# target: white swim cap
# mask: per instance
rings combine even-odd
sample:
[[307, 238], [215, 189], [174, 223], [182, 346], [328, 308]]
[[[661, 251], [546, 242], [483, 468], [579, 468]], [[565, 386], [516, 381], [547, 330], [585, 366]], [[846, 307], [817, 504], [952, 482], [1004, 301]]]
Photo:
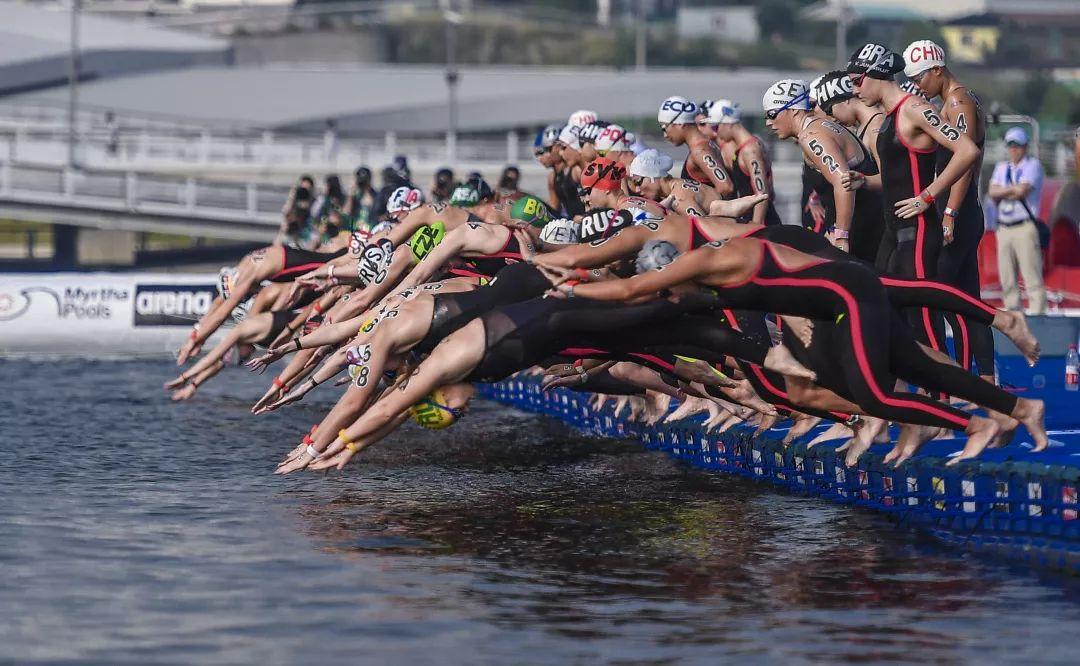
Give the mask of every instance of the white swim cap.
[[576, 150], [580, 150], [581, 148], [578, 133], [578, 126], [567, 125], [562, 128], [559, 135], [558, 141]]
[[731, 100], [723, 99], [719, 99], [712, 104], [707, 113], [707, 122], [711, 124], [734, 124], [741, 122], [741, 109], [739, 105]]
[[422, 191], [418, 189], [403, 186], [394, 190], [387, 201], [387, 212], [391, 214], [415, 209], [423, 203], [424, 199]]
[[664, 100], [658, 112], [657, 118], [660, 123], [667, 124], [694, 124], [699, 107], [693, 102], [684, 97], [678, 96], [673, 96]]
[[673, 165], [673, 161], [671, 157], [654, 149], [648, 149], [639, 154], [632, 162], [628, 171], [629, 175], [634, 176], [650, 178], [660, 178], [668, 175]]
[[567, 124], [571, 126], [578, 127], [594, 122], [598, 119], [598, 115], [595, 111], [587, 110], [577, 110], [568, 117]]
[[931, 68], [945, 66], [945, 52], [943, 48], [931, 40], [919, 40], [908, 45], [903, 54], [905, 66], [903, 71], [906, 77], [912, 78]]
[[609, 151], [621, 151], [625, 152], [630, 150], [630, 143], [627, 139], [628, 132], [620, 125], [612, 123], [601, 130], [596, 139], [595, 144], [595, 148], [598, 154], [604, 155]]
[[556, 244], [561, 245], [578, 244], [580, 236], [580, 224], [572, 219], [565, 218], [561, 218], [552, 221], [545, 225], [541, 231], [540, 236], [540, 240], [546, 244]]
[[774, 110], [789, 109], [810, 110], [809, 89], [805, 81], [796, 79], [785, 79], [775, 83], [767, 89], [763, 97], [763, 110], [767, 113]]

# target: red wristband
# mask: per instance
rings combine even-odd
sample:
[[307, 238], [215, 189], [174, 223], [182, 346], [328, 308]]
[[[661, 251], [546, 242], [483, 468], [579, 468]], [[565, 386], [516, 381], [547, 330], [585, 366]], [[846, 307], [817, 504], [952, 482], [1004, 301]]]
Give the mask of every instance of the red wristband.
[[919, 196], [920, 199], [929, 205], [934, 203], [935, 197], [931, 194], [930, 194], [928, 190], [924, 190]]
[[588, 270], [581, 268], [574, 269], [574, 273], [580, 281], [586, 281], [589, 275]]
[[321, 306], [320, 305], [319, 301], [315, 301], [313, 305], [313, 309], [316, 313], [321, 314], [324, 312]]
[[286, 389], [287, 385], [278, 377], [274, 377], [273, 384], [276, 388], [281, 389]]
[[192, 342], [196, 340], [198, 336], [198, 332], [197, 331], [193, 329], [190, 333], [189, 338]]

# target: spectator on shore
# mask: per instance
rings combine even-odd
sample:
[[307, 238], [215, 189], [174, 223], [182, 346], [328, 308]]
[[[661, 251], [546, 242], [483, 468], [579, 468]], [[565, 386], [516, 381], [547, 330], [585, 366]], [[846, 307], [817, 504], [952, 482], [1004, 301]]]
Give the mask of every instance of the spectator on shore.
[[346, 202], [345, 215], [349, 222], [352, 230], [369, 230], [375, 220], [372, 213], [377, 202], [378, 194], [372, 185], [372, 172], [367, 166], [361, 166], [354, 172], [354, 182]]
[[282, 211], [283, 220], [274, 244], [295, 247], [299, 247], [301, 239], [305, 234], [311, 217], [311, 209], [313, 202], [313, 196], [314, 182], [311, 176], [303, 175], [291, 190]]
[[1017, 280], [1018, 269], [1023, 278], [1029, 301], [1029, 310], [1036, 314], [1045, 314], [1047, 299], [1042, 273], [1043, 269], [1042, 251], [1037, 219], [1044, 173], [1040, 161], [1027, 155], [1028, 135], [1022, 128], [1015, 127], [1008, 130], [1005, 137], [1009, 158], [996, 164], [989, 186], [989, 196], [996, 206], [997, 218], [997, 250], [1002, 296], [1006, 310], [1021, 310], [1022, 306]]
[[518, 167], [513, 165], [509, 165], [504, 168], [497, 185], [497, 201], [516, 200], [522, 198], [526, 194], [519, 189], [520, 175], [520, 171]]
[[449, 168], [444, 167], [439, 169], [435, 174], [434, 181], [430, 194], [430, 203], [447, 203], [455, 187], [455, 183], [453, 171]]
[[411, 176], [405, 156], [399, 156], [394, 158], [392, 165], [385, 167], [382, 172], [382, 186], [379, 192], [376, 206], [374, 210], [374, 218], [375, 222], [385, 221], [387, 214], [386, 206], [389, 199], [394, 190], [404, 186], [415, 187], [411, 182]]

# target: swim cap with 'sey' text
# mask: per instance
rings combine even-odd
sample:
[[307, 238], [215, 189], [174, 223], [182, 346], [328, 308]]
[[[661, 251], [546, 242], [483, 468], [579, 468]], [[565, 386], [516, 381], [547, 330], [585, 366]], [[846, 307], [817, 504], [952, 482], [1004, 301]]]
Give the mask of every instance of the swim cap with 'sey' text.
[[809, 90], [805, 81], [796, 79], [785, 79], [775, 83], [767, 89], [763, 97], [763, 110], [767, 112], [778, 109], [790, 109], [807, 110], [811, 108], [809, 97]]

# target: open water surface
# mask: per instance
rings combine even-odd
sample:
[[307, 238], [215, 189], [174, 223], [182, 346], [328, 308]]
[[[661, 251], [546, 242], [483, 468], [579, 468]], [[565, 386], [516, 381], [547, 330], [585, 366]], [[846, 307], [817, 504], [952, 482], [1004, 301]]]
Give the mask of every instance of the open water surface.
[[273, 465], [329, 407], [336, 390], [322, 387], [303, 404], [257, 419], [247, 410], [269, 381], [233, 368], [205, 386], [191, 402], [174, 406], [159, 385], [176, 372], [168, 362], [0, 361], [0, 660], [21, 663], [497, 664], [901, 662], [938, 663], [1076, 663], [1080, 648], [1080, 581], [965, 555], [860, 510], [780, 493], [758, 483], [690, 470], [633, 443], [588, 439], [540, 417], [485, 403], [452, 430], [432, 434], [409, 425], [341, 474], [274, 477]]

